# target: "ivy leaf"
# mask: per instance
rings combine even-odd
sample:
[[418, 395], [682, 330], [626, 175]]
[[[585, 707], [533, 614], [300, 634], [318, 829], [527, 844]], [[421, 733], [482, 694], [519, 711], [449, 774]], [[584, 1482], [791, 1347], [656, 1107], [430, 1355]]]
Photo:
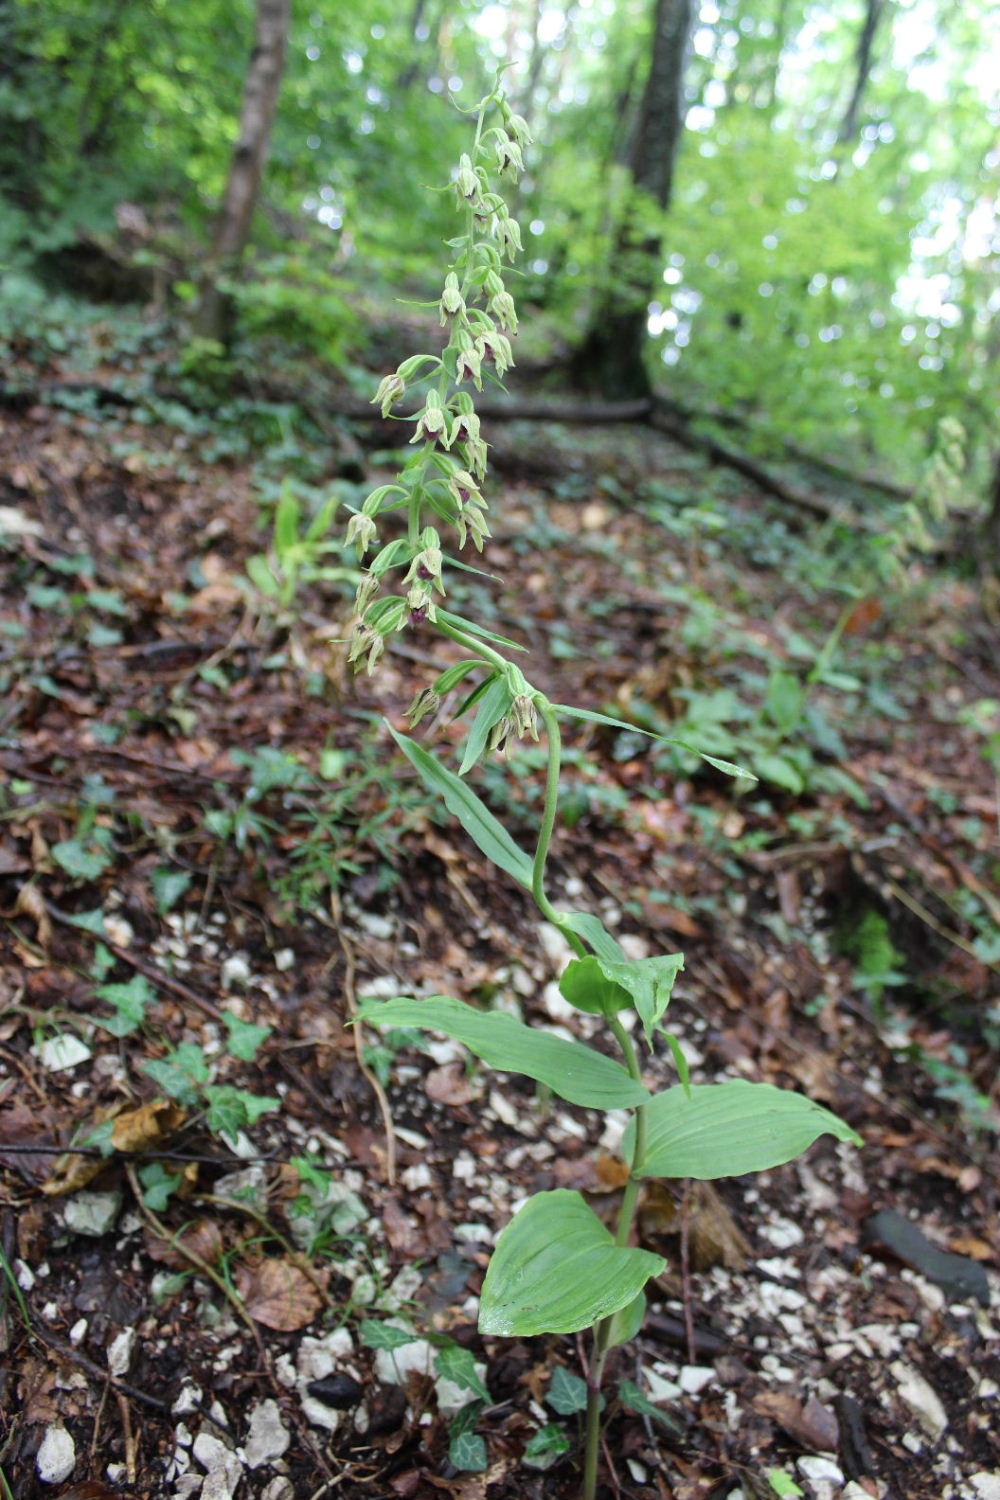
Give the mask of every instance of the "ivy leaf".
[[373, 1349], [394, 1350], [416, 1341], [417, 1335], [413, 1332], [383, 1321], [367, 1319], [360, 1324], [361, 1341], [365, 1346]]
[[490, 1400], [490, 1393], [476, 1367], [476, 1362], [472, 1352], [457, 1345], [449, 1345], [439, 1350], [435, 1357], [435, 1366], [438, 1374], [486, 1401]]
[[548, 1392], [545, 1397], [546, 1404], [559, 1414], [566, 1416], [587, 1410], [588, 1394], [586, 1383], [580, 1376], [567, 1370], [562, 1365], [555, 1365]]

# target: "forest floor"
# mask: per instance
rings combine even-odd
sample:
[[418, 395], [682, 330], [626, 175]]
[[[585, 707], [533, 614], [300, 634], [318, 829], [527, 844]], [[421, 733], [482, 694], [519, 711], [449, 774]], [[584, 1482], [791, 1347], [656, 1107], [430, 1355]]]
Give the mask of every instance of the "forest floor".
[[[0, 677], [0, 924], [0, 1470], [16, 1500], [206, 1500], [571, 1499], [579, 1482], [579, 1338], [482, 1339], [475, 1302], [492, 1243], [519, 1201], [538, 1188], [575, 1187], [610, 1218], [623, 1182], [616, 1126], [467, 1062], [450, 1042], [352, 1026], [358, 996], [444, 993], [589, 1035], [557, 993], [564, 945], [425, 794], [384, 732], [448, 656], [434, 637], [407, 636], [370, 681], [348, 679], [342, 641], [351, 577], [304, 580], [295, 611], [248, 586], [247, 559], [265, 553], [288, 442], [268, 459], [222, 452], [198, 423], [140, 421], [128, 407], [36, 396], [0, 420]], [[793, 513], [647, 429], [493, 424], [491, 580], [466, 574], [466, 611], [529, 647], [532, 674], [554, 697], [685, 738], [761, 773], [750, 788], [638, 733], [594, 727], [567, 740], [567, 819], [553, 849], [555, 899], [598, 913], [634, 956], [685, 951], [669, 1017], [696, 1081], [737, 1075], [801, 1090], [843, 1116], [865, 1139], [861, 1150], [822, 1137], [797, 1164], [715, 1184], [651, 1183], [640, 1207], [640, 1243], [667, 1256], [643, 1330], [609, 1365], [604, 1500], [831, 1500], [996, 1500], [1000, 1495], [1000, 1334], [996, 1154], [1000, 1033], [995, 746], [999, 632], [972, 578], [913, 561], [898, 587], [876, 582], [852, 527]], [[540, 796], [540, 759], [528, 749], [476, 782], [525, 843]], [[388, 456], [356, 449], [344, 494], [380, 480]], [[337, 468], [298, 486], [304, 502], [328, 491]]]

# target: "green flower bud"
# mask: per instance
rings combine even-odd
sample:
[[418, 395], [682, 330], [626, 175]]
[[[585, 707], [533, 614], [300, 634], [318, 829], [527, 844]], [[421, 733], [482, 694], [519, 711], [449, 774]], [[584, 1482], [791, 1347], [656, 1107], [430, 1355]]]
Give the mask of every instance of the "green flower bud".
[[361, 512], [352, 516], [348, 525], [346, 536], [346, 545], [356, 545], [358, 561], [362, 559], [372, 542], [377, 539], [378, 529], [371, 517]]
[[439, 303], [441, 327], [446, 326], [449, 319], [465, 311], [466, 304], [461, 294], [456, 273], [452, 272], [447, 275], [444, 289]]
[[371, 403], [381, 406], [381, 415], [386, 418], [390, 413], [392, 407], [406, 391], [405, 382], [397, 372], [383, 378]]

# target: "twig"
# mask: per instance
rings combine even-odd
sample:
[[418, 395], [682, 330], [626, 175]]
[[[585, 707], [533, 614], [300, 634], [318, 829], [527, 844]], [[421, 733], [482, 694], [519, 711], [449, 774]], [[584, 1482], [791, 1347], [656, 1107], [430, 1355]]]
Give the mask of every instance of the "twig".
[[119, 1391], [117, 1395], [119, 1411], [122, 1423], [124, 1438], [126, 1473], [129, 1485], [134, 1487], [137, 1482], [137, 1439], [133, 1427], [127, 1397]]
[[681, 1256], [682, 1294], [685, 1330], [689, 1362], [692, 1366], [697, 1364], [697, 1355], [691, 1296], [690, 1265], [690, 1227], [691, 1179], [685, 1179], [682, 1193], [681, 1216]]
[[364, 1039], [362, 1025], [358, 1017], [354, 980], [355, 970], [353, 952], [344, 934], [339, 899], [336, 892], [331, 889], [330, 898], [331, 914], [345, 962], [346, 969], [343, 985], [344, 996], [352, 1022], [352, 1031], [357, 1062], [359, 1069], [374, 1093], [382, 1116], [386, 1140], [386, 1178], [389, 1185], [394, 1187], [396, 1180], [396, 1138], [388, 1099], [381, 1083], [366, 1063], [363, 1056]]

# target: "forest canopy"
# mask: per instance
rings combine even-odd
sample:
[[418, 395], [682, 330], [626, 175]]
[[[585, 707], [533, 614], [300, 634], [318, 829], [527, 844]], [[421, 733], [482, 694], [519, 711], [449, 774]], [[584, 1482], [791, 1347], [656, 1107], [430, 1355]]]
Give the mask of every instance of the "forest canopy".
[[[238, 338], [276, 330], [333, 363], [363, 356], [366, 335], [401, 289], [427, 298], [449, 222], [447, 196], [425, 191], [446, 181], [465, 139], [465, 117], [502, 63], [512, 103], [535, 135], [515, 207], [526, 247], [520, 288], [523, 354], [577, 358], [576, 375], [607, 398], [635, 393], [592, 336], [599, 321], [631, 315], [642, 343], [640, 376], [678, 401], [842, 457], [904, 484], [918, 480], [946, 416], [963, 423], [971, 471], [985, 474], [994, 444], [997, 292], [996, 132], [1000, 67], [989, 9], [981, 0], [958, 7], [935, 0], [861, 0], [844, 6], [787, 0], [623, 0], [419, 0], [407, 7], [371, 0], [345, 7], [318, 1], [285, 9], [281, 76], [247, 248], [233, 282]], [[0, 297], [8, 317], [34, 279], [79, 291], [80, 244], [103, 244], [159, 270], [164, 298], [181, 313], [198, 296], [197, 277], [231, 173], [255, 32], [269, 0], [140, 0], [9, 0], [0, 7]], [[673, 53], [657, 44], [673, 27]]]

